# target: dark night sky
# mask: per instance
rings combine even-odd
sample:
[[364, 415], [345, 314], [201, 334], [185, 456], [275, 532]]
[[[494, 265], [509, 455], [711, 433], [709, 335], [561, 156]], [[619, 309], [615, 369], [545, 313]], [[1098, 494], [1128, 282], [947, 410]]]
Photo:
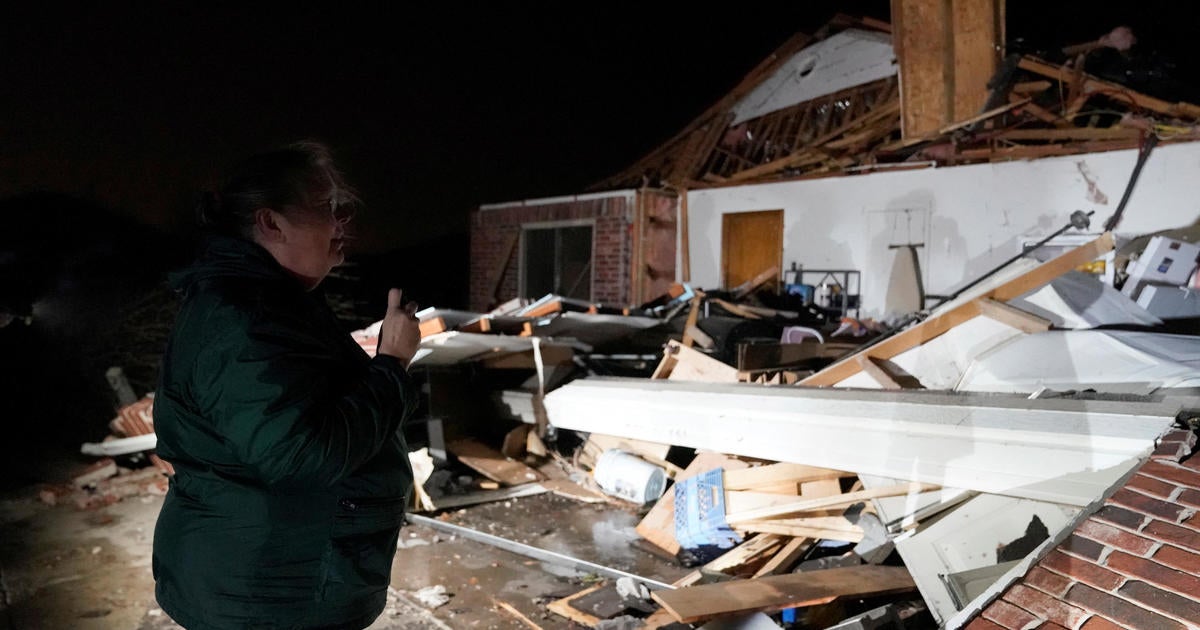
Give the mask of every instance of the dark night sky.
[[[887, 18], [885, 2], [794, 2], [725, 14], [693, 4], [616, 3], [482, 4], [474, 7], [383, 9], [209, 6], [198, 5], [71, 9], [58, 6], [11, 10], [0, 31], [0, 198], [31, 190], [51, 190], [99, 202], [118, 213], [181, 233], [190, 227], [189, 198], [227, 165], [257, 150], [303, 137], [329, 142], [369, 206], [360, 219], [360, 249], [374, 252], [464, 232], [466, 211], [480, 203], [575, 192], [628, 164], [685, 125], [794, 31], [815, 29], [836, 11]], [[1196, 23], [1164, 1], [1085, 11], [1096, 3], [1009, 1], [1009, 37], [1070, 43], [1091, 39], [1120, 23], [1132, 23], [1146, 47], [1176, 51], [1185, 74], [1196, 64], [1184, 47], [1199, 38]]]

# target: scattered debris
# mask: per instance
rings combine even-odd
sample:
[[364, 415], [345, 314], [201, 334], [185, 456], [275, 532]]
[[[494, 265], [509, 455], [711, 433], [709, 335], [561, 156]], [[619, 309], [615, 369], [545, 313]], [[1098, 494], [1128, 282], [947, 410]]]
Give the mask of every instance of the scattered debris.
[[433, 609], [444, 605], [450, 601], [450, 596], [443, 585], [435, 585], [420, 589], [413, 594], [423, 606]]

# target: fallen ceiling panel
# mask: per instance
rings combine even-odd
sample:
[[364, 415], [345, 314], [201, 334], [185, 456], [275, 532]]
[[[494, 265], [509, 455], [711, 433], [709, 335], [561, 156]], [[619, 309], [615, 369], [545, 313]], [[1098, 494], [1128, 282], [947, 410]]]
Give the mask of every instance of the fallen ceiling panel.
[[1173, 422], [1180, 403], [1163, 403], [1038, 399], [994, 395], [822, 389], [604, 378], [588, 378], [565, 385], [546, 396], [546, 406], [551, 424], [560, 427], [784, 462], [791, 462], [971, 490], [1084, 506], [1102, 494], [1127, 468], [1131, 459], [1145, 456]]

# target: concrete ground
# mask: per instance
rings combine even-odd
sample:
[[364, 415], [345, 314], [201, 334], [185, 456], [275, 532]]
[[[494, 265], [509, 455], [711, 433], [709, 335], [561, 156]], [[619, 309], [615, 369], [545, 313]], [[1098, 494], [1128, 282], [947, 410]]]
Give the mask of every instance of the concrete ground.
[[[133, 497], [99, 510], [81, 511], [71, 505], [48, 506], [37, 501], [35, 488], [11, 494], [0, 503], [0, 630], [71, 629], [165, 630], [178, 627], [155, 605], [150, 564], [153, 530], [162, 499], [157, 496]], [[507, 603], [544, 629], [579, 627], [545, 609], [544, 603], [580, 591], [592, 577], [421, 526], [411, 525], [404, 528], [394, 565], [388, 608], [370, 629], [383, 630], [446, 628], [526, 628], [530, 627], [499, 607], [496, 602]], [[466, 508], [443, 516], [449, 521], [536, 546], [670, 583], [687, 572], [684, 568], [632, 545], [638, 516], [632, 508], [611, 504], [589, 505], [548, 494]], [[444, 586], [450, 601], [430, 610], [415, 595], [420, 588]]]

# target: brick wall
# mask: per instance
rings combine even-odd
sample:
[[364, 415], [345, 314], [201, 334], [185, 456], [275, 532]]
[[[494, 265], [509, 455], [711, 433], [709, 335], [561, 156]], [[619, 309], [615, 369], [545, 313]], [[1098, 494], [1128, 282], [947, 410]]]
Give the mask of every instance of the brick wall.
[[1196, 443], [1195, 433], [1176, 430], [1163, 439], [1154, 454], [1133, 477], [1063, 541], [965, 627], [969, 630], [1026, 629], [1114, 630], [1118, 629], [1163, 630], [1195, 628], [1200, 619], [1200, 470], [1200, 457], [1188, 457]]
[[[470, 310], [486, 311], [498, 304], [514, 297], [538, 298], [542, 296], [518, 296], [520, 256], [518, 238], [523, 224], [589, 219], [594, 220], [593, 273], [592, 300], [604, 304], [627, 305], [629, 301], [631, 246], [630, 226], [633, 215], [633, 196], [580, 200], [540, 205], [523, 205], [476, 210], [470, 218]], [[503, 269], [496, 297], [490, 294], [498, 273]]]

